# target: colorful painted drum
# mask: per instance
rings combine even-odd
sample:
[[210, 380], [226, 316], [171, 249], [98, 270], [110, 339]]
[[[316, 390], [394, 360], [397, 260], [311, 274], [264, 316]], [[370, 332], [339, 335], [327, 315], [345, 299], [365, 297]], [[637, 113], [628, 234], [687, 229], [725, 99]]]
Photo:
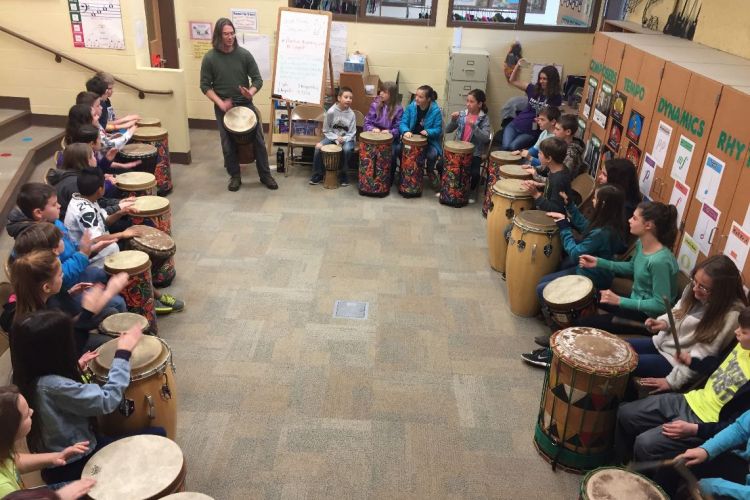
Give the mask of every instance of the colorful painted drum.
[[173, 441], [162, 436], [150, 435], [137, 435], [117, 440], [97, 451], [84, 466], [81, 478], [96, 478], [96, 483], [86, 497], [95, 500], [149, 500], [161, 498], [184, 490], [187, 470], [183, 454], [179, 446]]
[[660, 486], [641, 474], [618, 467], [609, 466], [596, 469], [589, 472], [583, 479], [581, 484], [579, 500], [669, 500], [668, 496]]
[[556, 467], [578, 472], [590, 470], [608, 463], [612, 457], [617, 408], [624, 397], [629, 375], [637, 366], [638, 356], [628, 342], [602, 330], [584, 327], [573, 327], [556, 332], [550, 339], [552, 354], [551, 366], [546, 373], [541, 402], [535, 430], [534, 443], [539, 453]]
[[542, 277], [554, 271], [559, 264], [562, 247], [557, 226], [554, 220], [543, 211], [537, 210], [527, 210], [515, 215], [506, 253], [506, 278], [510, 308], [514, 314], [526, 317], [533, 317], [539, 312], [541, 307], [536, 291], [536, 286]]
[[101, 322], [98, 328], [101, 333], [113, 337], [119, 337], [120, 334], [128, 330], [134, 325], [138, 325], [143, 333], [147, 333], [149, 328], [148, 320], [144, 317], [138, 314], [128, 312], [111, 314]]
[[491, 186], [492, 197], [487, 218], [487, 233], [489, 261], [491, 268], [504, 274], [505, 270], [507, 247], [507, 240], [505, 235], [506, 227], [512, 223], [513, 218], [516, 214], [533, 208], [533, 198], [521, 186], [521, 181], [514, 179], [500, 179]]
[[127, 163], [135, 161], [141, 161], [141, 164], [130, 170], [154, 174], [158, 161], [158, 155], [157, 148], [151, 144], [137, 143], [131, 143], [125, 145], [117, 154], [116, 161], [123, 163]]
[[105, 257], [104, 268], [108, 274], [113, 275], [124, 271], [131, 277], [121, 293], [125, 301], [129, 311], [143, 316], [148, 320], [151, 332], [157, 333], [158, 329], [155, 311], [155, 303], [151, 272], [151, 264], [148, 254], [141, 251], [127, 250]]
[[153, 174], [146, 172], [135, 172], [131, 171], [117, 175], [117, 188], [127, 196], [133, 194], [137, 196], [152, 196], [156, 194], [156, 178]]
[[338, 173], [340, 166], [342, 147], [334, 144], [329, 144], [321, 147], [322, 158], [325, 169], [324, 188], [329, 189], [336, 189], [339, 187], [338, 180]]
[[258, 118], [255, 112], [250, 108], [243, 106], [235, 106], [225, 113], [223, 121], [225, 128], [236, 144], [237, 148], [238, 162], [241, 164], [248, 164], [255, 161], [255, 138], [257, 130]]
[[171, 173], [171, 165], [169, 153], [168, 138], [168, 131], [160, 127], [145, 127], [137, 130], [133, 137], [133, 142], [150, 144], [156, 147], [158, 158], [154, 173], [157, 180], [158, 195], [162, 195], [170, 193], [173, 189], [173, 185]]
[[487, 178], [485, 197], [482, 210], [483, 215], [487, 216], [489, 209], [492, 196], [491, 187], [500, 179], [500, 167], [506, 164], [513, 163], [519, 163], [522, 159], [520, 155], [515, 155], [510, 152], [504, 151], [494, 151], [490, 153], [488, 165]]
[[595, 300], [595, 289], [592, 281], [585, 276], [579, 275], [561, 276], [551, 282], [543, 289], [543, 298], [549, 310], [551, 319], [561, 328], [573, 326], [574, 322], [579, 318], [595, 314], [597, 310]]
[[427, 143], [427, 138], [421, 135], [412, 135], [410, 138], [402, 137], [402, 151], [400, 171], [399, 193], [406, 198], [422, 196], [425, 158], [424, 156]]
[[[101, 433], [112, 436], [124, 435], [136, 433], [148, 427], [163, 427], [169, 439], [174, 439], [176, 435], [177, 405], [176, 383], [174, 379], [175, 369], [170, 348], [164, 340], [154, 336], [143, 336], [133, 350], [130, 360], [130, 383], [117, 410], [98, 418]], [[88, 363], [95, 382], [101, 385], [105, 384], [117, 349], [118, 339], [114, 339], [97, 348], [98, 356]]]
[[145, 224], [161, 230], [171, 235], [171, 217], [170, 204], [168, 199], [160, 196], [142, 196], [136, 198], [133, 206], [136, 211], [129, 216], [134, 225]]
[[388, 195], [390, 190], [392, 143], [394, 137], [389, 133], [362, 132], [359, 137], [359, 154], [360, 158], [358, 180], [359, 194], [367, 196], [383, 197]]
[[457, 207], [462, 207], [468, 204], [470, 187], [470, 169], [474, 147], [472, 143], [464, 141], [452, 141], [445, 141], [443, 146], [445, 162], [441, 182], [440, 195], [439, 200], [441, 204]]
[[156, 228], [148, 226], [134, 226], [140, 229], [139, 235], [132, 238], [128, 241], [129, 247], [133, 250], [138, 250], [148, 254], [152, 265], [151, 269], [153, 286], [157, 288], [167, 287], [171, 284], [176, 275], [176, 271], [174, 261], [174, 256], [176, 252], [176, 246], [174, 241], [169, 234]]
[[139, 128], [144, 127], [161, 127], [161, 122], [159, 118], [151, 117], [142, 117], [138, 119], [136, 124]]

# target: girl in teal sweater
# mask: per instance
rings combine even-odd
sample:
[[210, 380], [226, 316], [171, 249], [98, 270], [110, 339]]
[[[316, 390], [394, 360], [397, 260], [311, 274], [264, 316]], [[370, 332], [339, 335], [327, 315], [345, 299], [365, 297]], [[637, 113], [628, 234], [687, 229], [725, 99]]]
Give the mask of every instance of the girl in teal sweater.
[[655, 202], [644, 202], [639, 204], [629, 222], [631, 234], [638, 237], [633, 257], [629, 261], [618, 262], [586, 254], [580, 257], [579, 264], [582, 268], [589, 269], [599, 268], [624, 276], [632, 277], [634, 281], [632, 291], [629, 297], [622, 297], [609, 290], [603, 290], [600, 294], [600, 307], [606, 313], [582, 318], [577, 322], [578, 326], [594, 327], [616, 334], [630, 334], [634, 333], [651, 334], [643, 326], [639, 328], [624, 320], [634, 320], [642, 325], [649, 316], [654, 317], [667, 312], [662, 297], [666, 296], [673, 304], [678, 294], [676, 283], [678, 264], [671, 250], [677, 235], [677, 209], [673, 206]]

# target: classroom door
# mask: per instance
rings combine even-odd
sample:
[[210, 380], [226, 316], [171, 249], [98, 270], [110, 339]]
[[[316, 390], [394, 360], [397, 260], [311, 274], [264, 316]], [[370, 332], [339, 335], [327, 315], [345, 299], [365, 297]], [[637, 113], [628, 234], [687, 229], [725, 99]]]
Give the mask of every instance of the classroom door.
[[177, 41], [173, 0], [144, 0], [150, 59], [152, 67], [179, 69], [178, 51], [178, 39]]

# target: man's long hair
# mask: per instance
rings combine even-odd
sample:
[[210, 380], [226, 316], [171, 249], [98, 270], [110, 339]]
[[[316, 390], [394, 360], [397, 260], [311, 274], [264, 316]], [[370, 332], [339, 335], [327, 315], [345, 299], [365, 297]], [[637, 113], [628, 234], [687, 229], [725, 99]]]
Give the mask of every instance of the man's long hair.
[[[212, 38], [212, 45], [215, 50], [222, 50], [223, 44], [222, 32], [224, 27], [228, 25], [232, 27], [233, 31], [236, 31], [234, 26], [231, 20], [223, 17], [218, 19], [215, 25]], [[233, 48], [237, 48], [238, 46], [237, 38], [235, 36]]]

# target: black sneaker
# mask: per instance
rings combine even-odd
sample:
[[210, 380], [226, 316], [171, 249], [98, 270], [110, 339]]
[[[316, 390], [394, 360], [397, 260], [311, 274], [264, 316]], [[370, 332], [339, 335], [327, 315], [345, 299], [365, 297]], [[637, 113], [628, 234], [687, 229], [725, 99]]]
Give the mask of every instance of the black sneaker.
[[537, 349], [530, 353], [523, 353], [521, 356], [524, 361], [532, 365], [543, 368], [547, 368], [550, 366], [551, 356], [551, 351], [546, 348]]
[[320, 184], [323, 180], [323, 176], [319, 175], [313, 175], [309, 181], [308, 184], [312, 185], [316, 185]]
[[239, 176], [231, 176], [228, 186], [228, 190], [234, 192], [238, 191], [242, 183], [241, 181], [241, 177]]
[[550, 336], [544, 335], [540, 336], [536, 336], [533, 341], [538, 345], [545, 348], [549, 348], [550, 346]]

